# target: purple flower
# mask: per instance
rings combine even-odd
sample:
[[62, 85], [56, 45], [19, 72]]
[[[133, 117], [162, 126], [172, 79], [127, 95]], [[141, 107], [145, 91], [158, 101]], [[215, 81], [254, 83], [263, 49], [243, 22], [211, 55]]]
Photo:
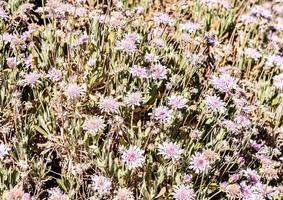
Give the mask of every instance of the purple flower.
[[254, 48], [246, 48], [244, 52], [244, 53], [246, 56], [255, 60], [258, 60], [262, 56], [258, 50]]
[[175, 20], [173, 19], [166, 13], [158, 12], [160, 13], [156, 13], [154, 17], [154, 21], [158, 24], [163, 24], [171, 26], [174, 26], [175, 24]]
[[39, 82], [39, 79], [41, 76], [42, 75], [36, 72], [32, 72], [24, 75], [24, 79], [20, 81], [25, 85], [30, 85], [32, 86]]
[[166, 67], [160, 64], [155, 64], [157, 65], [152, 66], [151, 71], [151, 77], [156, 80], [160, 80], [165, 79], [167, 74], [167, 70]]
[[180, 185], [178, 186], [174, 186], [173, 192], [172, 194], [174, 199], [177, 200], [194, 200], [196, 198], [196, 194], [194, 193], [193, 189], [190, 188], [184, 185]]
[[159, 60], [159, 56], [154, 55], [156, 54], [151, 53], [147, 53], [144, 58], [145, 61], [150, 63], [153, 62], [157, 62]]
[[162, 123], [166, 123], [171, 121], [170, 120], [172, 119], [172, 111], [168, 108], [164, 106], [160, 106], [162, 107], [158, 107], [154, 109], [153, 113], [154, 119]]
[[145, 161], [145, 157], [143, 155], [144, 151], [142, 151], [139, 147], [135, 146], [130, 146], [129, 149], [125, 150], [122, 155], [122, 161], [126, 164], [129, 169], [134, 169], [138, 167], [142, 167]]
[[201, 29], [202, 27], [203, 26], [199, 23], [195, 22], [184, 22], [186, 23], [181, 23], [180, 26], [180, 30], [183, 31], [183, 30], [187, 31], [191, 33]]
[[133, 76], [141, 78], [148, 78], [148, 73], [147, 69], [136, 65], [132, 65], [134, 66], [131, 68], [130, 67], [130, 72]]
[[99, 104], [99, 108], [104, 112], [109, 113], [118, 113], [119, 104], [116, 99], [115, 99], [111, 96], [107, 96], [109, 97], [106, 97], [100, 100]]
[[137, 51], [137, 47], [134, 41], [129, 39], [125, 39], [127, 38], [123, 39], [120, 42], [119, 40], [116, 44], [116, 47], [117, 49], [127, 53], [128, 54], [132, 54], [136, 52]]
[[92, 189], [100, 194], [106, 194], [110, 192], [112, 185], [111, 180], [108, 178], [104, 176], [102, 176], [94, 175], [92, 178]]
[[189, 168], [194, 170], [196, 173], [200, 173], [207, 172], [210, 168], [209, 162], [206, 157], [206, 156], [198, 152], [194, 154], [190, 159], [190, 163]]
[[182, 96], [179, 96], [173, 95], [169, 97], [168, 100], [168, 105], [172, 107], [174, 109], [181, 109], [185, 107], [186, 107], [187, 100]]
[[24, 193], [23, 198], [23, 200], [31, 200], [31, 195], [28, 193]]
[[283, 73], [280, 74], [273, 77], [273, 85], [278, 88], [281, 89], [283, 89]]
[[73, 84], [71, 83], [69, 84], [65, 87], [65, 88], [64, 92], [65, 96], [71, 99], [76, 99], [84, 95], [85, 95], [85, 91], [82, 87], [77, 84], [73, 83]]
[[89, 132], [94, 133], [100, 132], [104, 129], [106, 125], [105, 126], [105, 122], [103, 118], [99, 116], [96, 116], [89, 118], [85, 123], [83, 126], [83, 129]]
[[7, 59], [7, 63], [8, 67], [13, 68], [15, 68], [17, 66], [17, 62], [16, 57], [10, 57], [8, 58]]
[[59, 70], [55, 68], [51, 68], [53, 69], [49, 69], [47, 77], [48, 76], [51, 80], [56, 81], [60, 81], [62, 78], [62, 72]]
[[235, 122], [240, 126], [245, 128], [250, 126], [251, 125], [251, 121], [245, 116], [241, 114], [237, 115], [235, 118]]
[[161, 145], [159, 145], [159, 154], [163, 155], [165, 159], [172, 159], [176, 160], [180, 159], [181, 155], [183, 151], [179, 146], [173, 143], [164, 143]]
[[47, 199], [52, 200], [59, 200], [57, 199], [64, 200], [69, 200], [69, 199], [68, 195], [63, 193], [59, 188], [53, 188], [48, 190], [49, 196], [49, 198]]
[[4, 156], [6, 156], [10, 150], [11, 149], [4, 144], [0, 143], [0, 159], [4, 158]]
[[245, 169], [247, 170], [242, 170], [243, 175], [246, 176], [248, 181], [253, 184], [258, 183], [256, 182], [260, 181], [260, 177], [257, 172], [258, 171], [253, 170], [249, 168]]
[[236, 81], [235, 79], [228, 74], [224, 74], [219, 77], [215, 76], [212, 77], [211, 82], [212, 86], [222, 92], [228, 92], [230, 91], [237, 86]]
[[204, 101], [205, 101], [205, 102], [208, 107], [209, 108], [213, 110], [213, 111], [224, 112], [226, 111], [225, 104], [219, 97], [215, 96], [207, 96]]
[[136, 92], [128, 94], [126, 98], [125, 99], [125, 103], [130, 106], [139, 106], [142, 99], [142, 94], [139, 92]]

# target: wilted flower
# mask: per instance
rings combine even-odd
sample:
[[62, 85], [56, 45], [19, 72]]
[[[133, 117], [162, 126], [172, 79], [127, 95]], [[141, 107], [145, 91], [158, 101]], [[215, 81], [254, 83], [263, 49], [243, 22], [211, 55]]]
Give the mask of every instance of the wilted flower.
[[125, 150], [122, 155], [122, 160], [126, 165], [129, 169], [134, 169], [138, 167], [140, 167], [144, 164], [145, 158], [143, 155], [144, 151], [142, 151], [139, 147], [135, 146], [130, 146], [129, 149]]
[[201, 29], [202, 27], [203, 26], [199, 23], [195, 22], [184, 22], [186, 23], [181, 23], [180, 26], [180, 30], [183, 31], [183, 30], [187, 31], [191, 33], [192, 32], [194, 32]]
[[111, 96], [107, 96], [109, 97], [102, 98], [99, 103], [99, 107], [103, 112], [110, 113], [118, 113], [119, 104], [116, 99], [115, 99]]
[[244, 52], [247, 57], [252, 58], [255, 60], [259, 60], [257, 59], [261, 58], [261, 54], [260, 53], [257, 49], [253, 48], [246, 48]]
[[22, 200], [24, 196], [24, 192], [22, 188], [23, 187], [16, 186], [15, 187], [8, 191], [4, 192], [3, 196], [4, 198], [4, 200]]
[[241, 193], [240, 186], [237, 184], [229, 184], [225, 187], [225, 191], [228, 198], [235, 198], [239, 197]]
[[183, 151], [179, 146], [173, 143], [163, 143], [162, 145], [160, 144], [158, 148], [159, 148], [159, 154], [163, 155], [165, 159], [173, 159], [177, 160], [180, 159], [181, 155]]
[[193, 189], [190, 188], [184, 185], [179, 185], [181, 186], [174, 186], [174, 189], [172, 194], [174, 199], [177, 200], [193, 200], [197, 197], [196, 196], [194, 192]]

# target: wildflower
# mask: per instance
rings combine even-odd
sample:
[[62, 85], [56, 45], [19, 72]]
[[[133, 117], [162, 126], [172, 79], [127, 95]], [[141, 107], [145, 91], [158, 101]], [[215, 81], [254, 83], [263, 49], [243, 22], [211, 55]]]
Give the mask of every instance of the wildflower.
[[203, 154], [206, 158], [207, 160], [211, 162], [215, 161], [218, 157], [218, 154], [214, 151], [210, 149], [205, 149], [207, 150], [204, 150]]
[[108, 178], [104, 176], [102, 176], [94, 175], [92, 178], [92, 189], [100, 194], [106, 194], [110, 192], [112, 185], [111, 180]]
[[145, 9], [143, 8], [145, 7], [139, 6], [135, 8], [136, 13], [139, 14], [143, 14]]
[[75, 99], [80, 97], [81, 96], [85, 95], [85, 93], [84, 89], [80, 86], [76, 84], [68, 84], [65, 88], [64, 94], [66, 94], [64, 95], [71, 99]]
[[52, 69], [49, 69], [47, 77], [48, 76], [51, 80], [56, 81], [60, 81], [62, 78], [62, 72], [59, 70], [55, 68], [50, 68]]
[[219, 97], [215, 96], [207, 96], [204, 101], [205, 101], [205, 102], [208, 107], [209, 108], [213, 110], [213, 111], [224, 112], [226, 111], [225, 104]]
[[150, 63], [151, 62], [157, 62], [159, 60], [159, 56], [156, 55], [152, 53], [147, 53], [144, 58], [145, 61]]
[[114, 200], [134, 200], [134, 197], [132, 191], [131, 191], [127, 188], [120, 188], [116, 193], [116, 197], [115, 195]]
[[231, 199], [239, 197], [241, 193], [240, 186], [237, 184], [229, 184], [225, 187], [225, 191], [228, 198], [233, 198]]
[[103, 118], [99, 116], [96, 116], [89, 118], [85, 123], [83, 126], [83, 129], [89, 132], [94, 133], [100, 132], [104, 129], [106, 125], [105, 126], [105, 122]]
[[237, 126], [233, 121], [229, 120], [223, 120], [222, 124], [228, 131], [232, 132], [236, 132], [237, 130]]
[[194, 170], [197, 173], [201, 173], [207, 171], [210, 167], [209, 162], [206, 157], [202, 154], [198, 152], [194, 154], [190, 159], [190, 164], [189, 168]]
[[23, 198], [23, 200], [32, 200], [31, 197], [32, 196], [28, 193], [24, 193]]
[[134, 169], [138, 167], [140, 167], [144, 164], [145, 158], [143, 155], [144, 151], [142, 151], [139, 147], [135, 146], [130, 146], [129, 149], [125, 150], [122, 155], [122, 161], [126, 164], [129, 169]]
[[99, 108], [103, 111], [101, 112], [112, 113], [118, 113], [119, 104], [116, 99], [115, 99], [111, 96], [107, 96], [109, 97], [106, 97], [100, 100], [99, 104]]
[[20, 81], [25, 85], [29, 85], [33, 86], [35, 83], [39, 82], [39, 78], [42, 76], [38, 73], [36, 72], [32, 72], [24, 75], [24, 79]]
[[154, 65], [151, 69], [151, 77], [156, 80], [156, 79], [159, 80], [165, 79], [167, 74], [167, 70], [166, 67], [160, 64], [158, 64]]
[[268, 180], [270, 180], [275, 179], [275, 180], [279, 178], [278, 175], [278, 170], [273, 167], [275, 166], [270, 165], [272, 166], [268, 165], [263, 165], [262, 169], [260, 170], [263, 177], [267, 179]]
[[224, 74], [219, 77], [213, 76], [211, 82], [212, 86], [222, 92], [227, 92], [231, 91], [231, 89], [235, 88], [237, 84], [236, 85], [236, 80], [228, 74]]
[[240, 114], [235, 117], [235, 122], [242, 127], [243, 127], [245, 128], [250, 126], [251, 125], [251, 121], [244, 115]]
[[94, 67], [95, 65], [95, 60], [91, 58], [91, 59], [88, 60], [87, 65], [91, 67]]
[[137, 47], [134, 41], [129, 39], [122, 39], [122, 40], [117, 42], [116, 47], [117, 49], [125, 52], [129, 54], [132, 54], [136, 52], [137, 51]]
[[155, 108], [153, 113], [154, 119], [162, 123], [164, 123], [169, 122], [172, 118], [172, 111], [166, 107], [164, 106], [159, 107]]
[[8, 153], [10, 150], [10, 148], [6, 146], [6, 145], [1, 143], [0, 146], [0, 158], [4, 158], [4, 156], [8, 155]]
[[189, 174], [187, 174], [183, 177], [182, 182], [185, 184], [190, 184], [192, 181], [193, 176]]
[[148, 77], [148, 73], [147, 69], [136, 65], [134, 65], [131, 69], [130, 67], [130, 72], [133, 76], [141, 78], [146, 78]]
[[180, 158], [183, 151], [179, 146], [173, 143], [163, 143], [165, 144], [159, 145], [158, 149], [159, 147], [159, 154], [163, 155], [165, 158], [166, 159], [170, 159], [174, 160], [172, 159], [178, 160]]
[[175, 24], [175, 20], [171, 18], [168, 14], [160, 12], [158, 13], [156, 13], [154, 17], [154, 21], [158, 24], [163, 24], [167, 25], [172, 26]]
[[88, 42], [89, 38], [89, 36], [85, 34], [81, 36], [73, 43], [73, 46], [79, 46]]
[[190, 133], [190, 138], [193, 140], [199, 140], [201, 137], [201, 132], [199, 130], [195, 130]]
[[124, 38], [126, 39], [124, 40], [129, 40], [133, 42], [138, 42], [140, 38], [140, 35], [136, 33], [129, 33], [127, 34], [126, 34]]
[[8, 58], [7, 59], [7, 63], [8, 67], [13, 68], [15, 68], [17, 64], [17, 62], [16, 57], [10, 57]]
[[247, 170], [242, 170], [243, 175], [246, 176], [248, 181], [254, 184], [257, 183], [260, 179], [260, 177], [256, 171], [249, 168], [245, 169]]
[[126, 98], [125, 99], [125, 103], [130, 106], [139, 106], [142, 99], [142, 94], [139, 92], [136, 92], [128, 94]]
[[4, 195], [3, 193], [4, 200], [22, 200], [24, 195], [24, 191], [23, 191], [22, 187], [16, 186], [15, 187], [8, 191], [4, 192]]
[[253, 48], [246, 48], [244, 52], [247, 57], [252, 58], [255, 60], [259, 60], [257, 59], [261, 58], [261, 54], [260, 53], [257, 49]]
[[169, 97], [168, 100], [168, 105], [172, 107], [174, 109], [181, 109], [185, 107], [186, 107], [187, 100], [182, 96], [179, 96], [173, 95]]
[[69, 199], [68, 195], [63, 193], [59, 188], [53, 188], [48, 190], [49, 196], [48, 200], [69, 200]]
[[278, 88], [281, 89], [283, 89], [283, 73], [280, 74], [273, 77], [273, 85]]
[[183, 31], [183, 30], [187, 31], [191, 33], [201, 29], [202, 27], [203, 26], [199, 23], [195, 22], [184, 22], [186, 23], [181, 23], [180, 26], [180, 30]]
[[161, 49], [166, 47], [166, 44], [164, 40], [160, 38], [155, 38], [153, 39], [152, 39], [150, 43], [157, 48]]
[[180, 185], [178, 186], [174, 186], [174, 189], [172, 194], [174, 199], [177, 200], [193, 200], [197, 197], [196, 196], [194, 192], [193, 189], [190, 188], [184, 185]]

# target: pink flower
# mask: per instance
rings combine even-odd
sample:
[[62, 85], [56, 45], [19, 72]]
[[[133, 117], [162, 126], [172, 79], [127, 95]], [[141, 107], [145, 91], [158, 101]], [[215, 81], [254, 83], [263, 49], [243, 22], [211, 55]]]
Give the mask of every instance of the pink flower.
[[154, 119], [162, 123], [164, 123], [169, 122], [172, 118], [172, 111], [166, 107], [164, 106], [159, 107], [155, 108], [153, 113]]
[[127, 38], [123, 39], [122, 40], [117, 42], [116, 47], [117, 49], [127, 53], [130, 54], [132, 54], [136, 52], [137, 51], [137, 47], [134, 41], [129, 39], [125, 39]]
[[109, 97], [106, 97], [100, 100], [99, 104], [99, 108], [104, 112], [109, 113], [118, 113], [119, 104], [116, 99], [115, 99], [111, 96], [107, 96]]
[[174, 109], [181, 109], [185, 107], [186, 107], [187, 100], [182, 96], [179, 96], [173, 95], [169, 97], [168, 100], [168, 105], [172, 107]]
[[190, 174], [186, 174], [183, 178], [182, 182], [185, 184], [190, 184], [192, 181], [193, 176]]
[[194, 170], [196, 173], [200, 173], [205, 172], [209, 169], [210, 169], [209, 161], [207, 159], [204, 155], [198, 152], [194, 154], [195, 155], [190, 158], [190, 164], [189, 168]]
[[262, 56], [258, 50], [254, 48], [246, 48], [244, 52], [247, 57], [252, 58], [255, 60], [258, 60]]
[[126, 98], [125, 99], [125, 103], [130, 106], [139, 106], [142, 99], [142, 94], [139, 92], [136, 92], [128, 94]]
[[163, 24], [171, 26], [174, 26], [175, 24], [175, 20], [173, 19], [166, 13], [158, 12], [160, 13], [156, 13], [154, 17], [154, 21], [158, 24]]
[[254, 184], [258, 182], [259, 180], [260, 182], [260, 177], [257, 172], [258, 171], [253, 170], [249, 168], [248, 168], [245, 170], [240, 171], [244, 174], [243, 175], [247, 177], [248, 181]]
[[122, 161], [126, 164], [129, 169], [134, 169], [138, 167], [142, 167], [145, 161], [145, 157], [143, 155], [144, 151], [142, 151], [139, 147], [135, 146], [130, 146], [129, 149], [124, 151], [122, 155]]
[[60, 81], [62, 78], [62, 72], [59, 70], [55, 68], [50, 68], [52, 69], [49, 69], [47, 77], [48, 76], [51, 80], [56, 81]]
[[15, 68], [17, 66], [17, 62], [16, 57], [10, 57], [8, 58], [7, 59], [7, 63], [8, 67], [13, 68]]
[[194, 192], [193, 189], [190, 188], [184, 185], [179, 185], [181, 186], [174, 186], [174, 189], [172, 194], [174, 199], [177, 200], [193, 200], [197, 197], [196, 196]]
[[83, 126], [83, 129], [89, 132], [94, 133], [100, 132], [104, 129], [106, 125], [105, 126], [105, 122], [103, 118], [99, 116], [96, 116], [89, 118], [85, 123]]
[[95, 65], [95, 60], [91, 58], [91, 59], [88, 60], [87, 65], [91, 67], [94, 67]]
[[31, 200], [31, 195], [28, 193], [24, 193], [23, 198], [23, 200]]
[[222, 92], [228, 92], [235, 88], [237, 86], [236, 81], [235, 79], [228, 74], [224, 74], [219, 77], [213, 76], [211, 82], [212, 86]]
[[183, 31], [183, 30], [187, 31], [191, 33], [192, 32], [194, 32], [201, 29], [202, 27], [203, 26], [199, 23], [195, 22], [184, 22], [186, 23], [181, 23], [180, 26], [180, 30]]
[[159, 154], [163, 155], [165, 158], [166, 159], [173, 159], [178, 160], [180, 158], [183, 151], [179, 146], [173, 143], [165, 143], [161, 145], [159, 145]]
[[112, 184], [110, 179], [104, 176], [102, 176], [94, 175], [92, 178], [92, 184], [93, 188], [91, 188], [95, 191], [96, 191], [101, 194], [106, 194], [110, 192], [112, 185]]
[[136, 33], [127, 33], [124, 38], [126, 39], [124, 40], [129, 40], [135, 43], [136, 42], [138, 42], [140, 38], [140, 35]]
[[219, 97], [215, 96], [208, 96], [205, 98], [205, 102], [208, 107], [209, 108], [213, 110], [214, 111], [224, 112], [226, 111], [225, 104]]
[[283, 73], [280, 74], [273, 77], [273, 85], [278, 88], [281, 89], [283, 89]]
[[59, 188], [53, 188], [48, 190], [49, 196], [48, 200], [69, 200], [69, 199], [68, 195], [64, 194]]
[[166, 44], [164, 40], [160, 38], [155, 38], [153, 39], [152, 39], [150, 43], [157, 48], [161, 49], [166, 47]]
[[167, 70], [166, 67], [160, 64], [158, 64], [154, 65], [151, 69], [151, 77], [156, 80], [156, 79], [159, 80], [165, 79], [167, 74]]
[[85, 93], [84, 89], [80, 86], [76, 84], [68, 84], [65, 88], [64, 94], [66, 94], [64, 95], [71, 99], [76, 99], [84, 95], [85, 95]]
[[135, 77], [143, 78], [147, 78], [148, 77], [148, 73], [147, 69], [136, 65], [133, 65], [132, 69], [131, 67], [130, 69], [130, 73]]
[[31, 86], [40, 81], [39, 80], [39, 79], [41, 76], [42, 75], [36, 72], [32, 72], [28, 74], [26, 74], [25, 73], [24, 78], [21, 82], [25, 85], [31, 85]]
[[116, 193], [116, 197], [115, 195], [114, 200], [134, 200], [134, 197], [132, 191], [131, 191], [127, 188], [123, 188], [119, 189]]
[[201, 137], [201, 132], [199, 130], [195, 130], [190, 133], [190, 138], [193, 140], [199, 140]]
[[245, 116], [241, 114], [237, 115], [235, 118], [235, 122], [242, 127], [243, 127], [245, 128], [250, 126], [251, 125], [251, 121]]
[[151, 53], [147, 53], [144, 58], [145, 61], [150, 63], [151, 62], [157, 62], [159, 60], [159, 56], [154, 55], [156, 54]]

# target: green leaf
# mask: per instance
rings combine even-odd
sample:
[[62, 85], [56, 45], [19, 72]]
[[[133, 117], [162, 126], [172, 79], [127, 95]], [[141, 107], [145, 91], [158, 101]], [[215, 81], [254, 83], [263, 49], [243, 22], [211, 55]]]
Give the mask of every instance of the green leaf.
[[49, 136], [48, 135], [48, 133], [39, 126], [37, 125], [33, 125], [32, 128], [33, 129], [40, 133], [45, 137]]

